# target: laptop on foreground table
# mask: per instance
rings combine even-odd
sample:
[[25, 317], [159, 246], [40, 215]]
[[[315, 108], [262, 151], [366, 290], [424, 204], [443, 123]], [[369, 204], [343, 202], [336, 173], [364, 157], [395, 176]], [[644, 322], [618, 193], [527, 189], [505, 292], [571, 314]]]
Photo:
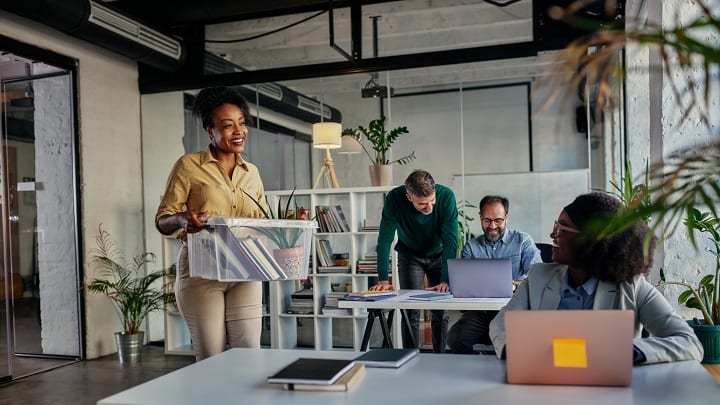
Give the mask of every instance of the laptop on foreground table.
[[504, 259], [448, 259], [447, 264], [450, 289], [454, 298], [506, 298], [512, 296], [512, 264], [510, 258]]
[[505, 312], [507, 368], [507, 382], [513, 384], [593, 385], [614, 386], [629, 386], [632, 380], [634, 312], [629, 310], [527, 310]]

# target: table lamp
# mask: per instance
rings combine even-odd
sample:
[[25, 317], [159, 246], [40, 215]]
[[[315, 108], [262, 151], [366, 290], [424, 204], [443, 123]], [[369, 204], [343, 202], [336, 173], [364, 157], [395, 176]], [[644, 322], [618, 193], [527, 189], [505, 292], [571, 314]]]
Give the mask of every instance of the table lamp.
[[313, 148], [324, 148], [326, 152], [323, 164], [314, 182], [313, 189], [317, 187], [325, 172], [328, 176], [330, 188], [339, 188], [338, 181], [334, 169], [334, 163], [330, 153], [330, 149], [337, 149], [342, 147], [341, 134], [342, 128], [341, 124], [332, 122], [322, 122], [313, 124]]

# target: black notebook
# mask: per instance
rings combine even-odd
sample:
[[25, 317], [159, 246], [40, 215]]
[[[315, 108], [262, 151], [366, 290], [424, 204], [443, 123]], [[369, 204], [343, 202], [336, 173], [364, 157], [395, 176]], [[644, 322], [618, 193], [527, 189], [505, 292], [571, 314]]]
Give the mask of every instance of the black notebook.
[[276, 373], [268, 377], [268, 383], [295, 384], [302, 384], [329, 385], [334, 383], [348, 371], [352, 368], [355, 363], [354, 360], [334, 359], [304, 358], [299, 358]]
[[418, 354], [419, 350], [415, 348], [380, 348], [376, 349], [373, 349], [356, 358], [355, 361], [359, 363], [364, 364], [369, 367], [398, 368], [407, 362]]

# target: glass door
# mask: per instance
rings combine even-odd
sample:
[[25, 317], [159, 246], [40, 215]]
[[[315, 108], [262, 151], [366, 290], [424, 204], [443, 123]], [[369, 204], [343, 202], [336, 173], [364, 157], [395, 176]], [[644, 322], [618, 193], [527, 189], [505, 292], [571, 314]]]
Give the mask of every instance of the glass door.
[[[0, 311], [0, 382], [11, 379], [10, 362], [10, 347], [8, 314], [10, 309], [9, 302], [7, 298], [9, 291], [7, 280], [10, 273], [8, 269], [7, 263], [5, 263], [3, 231], [0, 235], [1, 242], [0, 243], [0, 281]], [[2, 102], [0, 114], [3, 119], [1, 132], [4, 139], [6, 126], [6, 99], [4, 91], [0, 92]], [[0, 187], [0, 216], [6, 217], [4, 182], [2, 182], [3, 187]], [[5, 167], [4, 158], [0, 160], [0, 166]], [[2, 81], [2, 71], [0, 71], [0, 81]], [[3, 225], [6, 221], [0, 221]]]
[[[29, 76], [2, 80], [2, 90], [6, 100], [4, 113], [5, 123], [2, 141], [3, 160], [2, 164], [3, 246], [5, 284], [10, 296], [5, 302], [8, 308], [10, 369], [15, 377], [38, 371], [27, 368], [27, 358], [62, 359], [77, 359], [81, 356], [80, 299], [77, 234], [74, 116], [72, 78], [70, 72], [54, 69], [49, 72], [31, 71]], [[50, 366], [47, 362], [37, 367], [44, 368]]]

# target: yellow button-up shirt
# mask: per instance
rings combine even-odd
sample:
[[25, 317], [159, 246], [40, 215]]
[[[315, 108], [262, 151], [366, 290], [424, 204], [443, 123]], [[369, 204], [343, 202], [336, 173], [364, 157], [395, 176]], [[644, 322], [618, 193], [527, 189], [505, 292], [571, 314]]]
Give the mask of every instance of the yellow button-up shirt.
[[[207, 211], [209, 216], [238, 217], [265, 217], [257, 205], [242, 190], [251, 195], [267, 209], [262, 181], [257, 167], [237, 156], [236, 165], [233, 171], [232, 179], [226, 175], [219, 161], [213, 157], [208, 146], [204, 151], [184, 155], [176, 162], [169, 176], [164, 195], [156, 213], [155, 222], [162, 216], [175, 214], [189, 210]], [[184, 229], [179, 229], [172, 234], [179, 239], [186, 240]]]

